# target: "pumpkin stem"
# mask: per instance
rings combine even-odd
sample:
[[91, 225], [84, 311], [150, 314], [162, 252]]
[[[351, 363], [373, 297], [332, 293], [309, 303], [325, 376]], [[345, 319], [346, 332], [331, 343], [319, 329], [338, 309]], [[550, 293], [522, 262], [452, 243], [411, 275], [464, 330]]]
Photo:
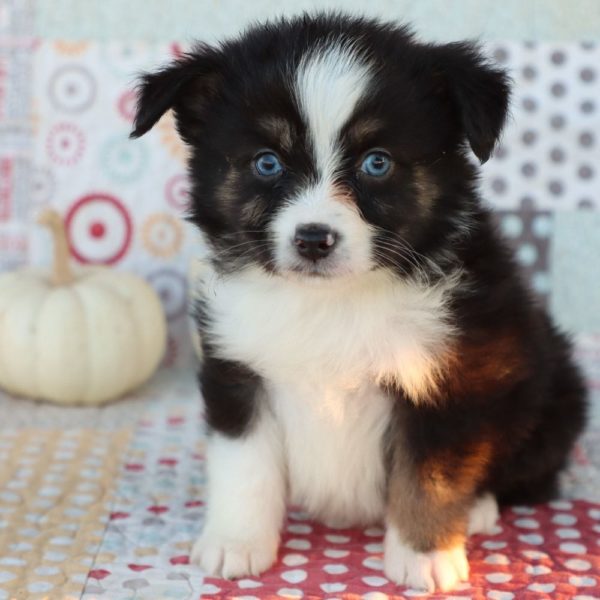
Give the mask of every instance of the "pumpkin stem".
[[57, 211], [50, 209], [44, 209], [38, 217], [38, 222], [49, 229], [52, 235], [54, 252], [53, 256], [52, 273], [52, 281], [54, 285], [66, 285], [73, 281], [74, 277], [69, 262], [69, 251], [66, 233], [62, 218]]

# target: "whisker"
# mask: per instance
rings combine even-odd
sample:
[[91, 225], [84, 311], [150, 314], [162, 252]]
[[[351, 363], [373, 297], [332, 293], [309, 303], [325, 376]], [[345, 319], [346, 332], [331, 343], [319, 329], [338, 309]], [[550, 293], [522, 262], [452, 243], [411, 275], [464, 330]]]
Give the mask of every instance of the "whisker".
[[[412, 253], [420, 257], [425, 260], [431, 260], [425, 256], [414, 249], [411, 244], [397, 233], [382, 228], [378, 228], [382, 231], [387, 234], [392, 236], [395, 241], [400, 244], [407, 249]], [[384, 241], [390, 241], [388, 240], [381, 240]]]
[[395, 241], [394, 245], [389, 239], [377, 240], [377, 243], [386, 244], [388, 248], [392, 248], [397, 250], [401, 248], [410, 254], [418, 262], [432, 271], [439, 276], [443, 276], [444, 272], [438, 264], [430, 258], [418, 252], [404, 239], [397, 233], [378, 226], [377, 229], [391, 237]]
[[412, 266], [422, 278], [428, 281], [429, 278], [427, 273], [419, 261], [417, 257], [411, 255], [409, 250], [407, 248], [397, 247], [393, 245], [381, 243], [379, 240], [374, 243], [380, 250], [384, 250], [386, 253], [390, 253], [395, 255]]
[[244, 234], [263, 234], [267, 233], [263, 230], [241, 230], [233, 232], [220, 234], [222, 238], [223, 237], [227, 237], [236, 236]]
[[[257, 251], [261, 251], [268, 248], [270, 244], [270, 242], [262, 240], [263, 241], [248, 241], [217, 251], [211, 253], [210, 257], [218, 259], [229, 256], [233, 259], [238, 259], [245, 258], [250, 255], [251, 252]], [[240, 255], [240, 249], [243, 248], [243, 249]]]
[[399, 271], [408, 276], [410, 272], [403, 265], [386, 255], [382, 254], [379, 251], [375, 250], [373, 254], [375, 259], [378, 259], [378, 263], [382, 266], [392, 266], [398, 269]]

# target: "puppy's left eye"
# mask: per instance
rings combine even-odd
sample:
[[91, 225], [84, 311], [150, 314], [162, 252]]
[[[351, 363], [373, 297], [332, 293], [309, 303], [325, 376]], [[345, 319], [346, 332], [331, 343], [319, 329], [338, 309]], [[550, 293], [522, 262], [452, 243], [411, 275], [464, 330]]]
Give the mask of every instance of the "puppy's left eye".
[[382, 177], [388, 173], [392, 165], [391, 157], [386, 152], [379, 150], [368, 152], [363, 160], [360, 168], [362, 172], [372, 177]]
[[278, 156], [273, 152], [268, 151], [260, 154], [255, 158], [254, 163], [255, 170], [261, 177], [268, 178], [281, 174], [283, 171], [283, 166]]

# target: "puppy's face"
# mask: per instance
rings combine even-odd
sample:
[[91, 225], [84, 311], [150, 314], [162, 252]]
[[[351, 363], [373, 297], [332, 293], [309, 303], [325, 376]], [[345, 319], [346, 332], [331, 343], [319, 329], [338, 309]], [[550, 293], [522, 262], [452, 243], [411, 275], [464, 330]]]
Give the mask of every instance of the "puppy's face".
[[143, 135], [169, 107], [175, 110], [179, 132], [192, 149], [189, 171], [192, 184], [191, 220], [200, 227], [212, 249], [215, 263], [225, 271], [255, 263], [278, 275], [321, 279], [357, 275], [384, 265], [405, 276], [426, 267], [428, 259], [448, 245], [469, 212], [464, 200], [474, 175], [463, 150], [467, 141], [481, 161], [488, 158], [504, 121], [508, 88], [503, 74], [487, 66], [472, 47], [465, 45], [427, 46], [416, 43], [404, 29], [363, 20], [325, 16], [293, 20], [251, 29], [241, 37], [217, 48], [201, 47], [162, 71], [143, 78], [134, 135]]

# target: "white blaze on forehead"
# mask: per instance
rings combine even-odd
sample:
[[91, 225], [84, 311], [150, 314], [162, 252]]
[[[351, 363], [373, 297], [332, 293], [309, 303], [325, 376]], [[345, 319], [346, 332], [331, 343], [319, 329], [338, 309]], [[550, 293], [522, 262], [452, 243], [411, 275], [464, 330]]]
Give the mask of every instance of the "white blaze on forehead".
[[370, 67], [350, 43], [339, 42], [335, 45], [324, 47], [314, 51], [301, 61], [295, 79], [295, 92], [303, 115], [307, 123], [318, 170], [321, 177], [329, 179], [339, 162], [339, 148], [336, 143], [340, 131], [353, 113], [357, 105], [367, 90], [371, 75]]
[[356, 110], [357, 106], [366, 93], [372, 76], [372, 71], [368, 62], [351, 42], [342, 40], [323, 45], [310, 51], [301, 61], [293, 81], [293, 91], [308, 132], [308, 138], [317, 168], [318, 181], [306, 181], [304, 187], [295, 193], [278, 212], [271, 225], [275, 246], [276, 263], [283, 269], [300, 269], [306, 264], [298, 253], [293, 240], [297, 227], [304, 224], [319, 223], [327, 226], [339, 234], [335, 250], [327, 260], [325, 268], [329, 274], [342, 275], [367, 272], [371, 267], [371, 228], [362, 218], [356, 207], [345, 196], [344, 190], [337, 189], [334, 178], [341, 159], [340, 132]]

